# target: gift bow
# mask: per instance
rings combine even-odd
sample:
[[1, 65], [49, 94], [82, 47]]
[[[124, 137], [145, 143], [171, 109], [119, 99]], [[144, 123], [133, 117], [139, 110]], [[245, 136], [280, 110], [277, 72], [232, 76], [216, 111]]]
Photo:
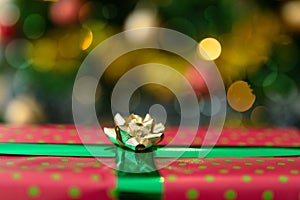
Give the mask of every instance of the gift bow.
[[143, 118], [138, 115], [132, 114], [127, 118], [122, 117], [118, 112], [114, 118], [115, 124], [115, 128], [104, 128], [104, 132], [109, 138], [113, 143], [123, 146], [125, 146], [133, 150], [140, 151], [144, 150], [148, 148], [161, 142], [164, 137], [164, 132], [165, 126], [161, 123], [156, 124], [155, 120], [148, 114]]

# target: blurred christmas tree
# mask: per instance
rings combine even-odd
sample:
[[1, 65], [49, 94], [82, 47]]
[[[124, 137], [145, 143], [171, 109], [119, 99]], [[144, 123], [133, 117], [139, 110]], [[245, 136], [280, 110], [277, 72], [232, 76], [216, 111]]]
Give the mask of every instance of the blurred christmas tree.
[[[232, 1], [228, 0], [192, 1], [169, 0], [157, 1], [102, 1], [68, 0], [46, 1], [38, 0], [22, 1], [3, 0], [0, 4], [0, 29], [1, 33], [0, 54], [1, 63], [0, 90], [1, 119], [6, 122], [21, 123], [35, 123], [39, 122], [58, 123], [72, 123], [71, 97], [73, 84], [78, 68], [85, 57], [95, 46], [108, 37], [125, 30], [141, 27], [158, 26], [177, 30], [195, 39], [206, 52], [209, 60], [214, 60], [222, 76], [226, 88], [228, 101], [227, 126], [280, 125], [300, 125], [300, 105], [298, 88], [300, 83], [297, 77], [300, 71], [299, 63], [300, 1]], [[133, 67], [148, 62], [158, 62], [172, 67], [187, 77], [198, 96], [200, 102], [202, 119], [208, 119], [212, 114], [209, 110], [209, 101], [206, 97], [206, 87], [201, 76], [193, 71], [187, 62], [167, 52], [146, 50], [133, 52], [116, 60], [105, 73], [100, 82], [100, 86], [96, 95], [98, 112], [111, 119], [110, 106], [110, 96], [114, 85], [122, 75]], [[161, 103], [167, 109], [169, 122], [176, 124], [180, 115], [174, 95], [165, 88], [157, 86], [146, 86], [135, 92], [131, 102], [131, 111], [145, 113], [153, 103]], [[166, 77], [166, 83], [175, 84], [172, 77]]]

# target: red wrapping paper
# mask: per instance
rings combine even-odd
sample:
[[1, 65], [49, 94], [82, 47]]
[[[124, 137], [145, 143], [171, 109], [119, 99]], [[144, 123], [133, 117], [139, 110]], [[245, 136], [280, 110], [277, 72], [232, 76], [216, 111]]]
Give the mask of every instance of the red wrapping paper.
[[[15, 142], [38, 143], [77, 144], [111, 144], [111, 141], [100, 131], [96, 128], [92, 127], [82, 128], [80, 130], [80, 137], [78, 134], [74, 125], [54, 125], [32, 126], [24, 126], [2, 125], [0, 128], [0, 142]], [[270, 146], [293, 147], [300, 147], [300, 136], [298, 128], [258, 128], [246, 129], [228, 128], [223, 130], [216, 144], [218, 146]], [[166, 145], [175, 137], [180, 137], [180, 143], [174, 143], [174, 145], [181, 145], [186, 143], [185, 141], [191, 136], [184, 133], [177, 133], [177, 128], [170, 128], [165, 130], [165, 139], [159, 144]], [[197, 146], [201, 145], [207, 132], [206, 128], [200, 128], [196, 134], [192, 145]]]
[[24, 200], [31, 199], [55, 200], [74, 199], [113, 199], [113, 193], [116, 183], [115, 184], [116, 179], [115, 170], [111, 169], [100, 163], [95, 158], [59, 157], [45, 157], [5, 156], [0, 156], [0, 195], [1, 199], [10, 200], [20, 199]]
[[[162, 199], [169, 199], [296, 199], [300, 198], [300, 157], [275, 157], [273, 158], [211, 158], [193, 159], [189, 158], [179, 159], [170, 165], [160, 169], [159, 172], [164, 181]], [[96, 158], [21, 156], [0, 156], [0, 199], [114, 199], [116, 186], [116, 171], [99, 162]], [[111, 142], [95, 128], [86, 128], [80, 138], [74, 126], [69, 125], [17, 126], [1, 125], [0, 130], [0, 142], [52, 143], [69, 143], [110, 144]], [[256, 128], [254, 129], [224, 129], [216, 145], [221, 146], [267, 146], [300, 147], [300, 135], [297, 128]], [[206, 129], [199, 129], [192, 145], [201, 145], [206, 133]], [[166, 144], [176, 136], [177, 128], [166, 129], [166, 137], [162, 144]], [[167, 159], [157, 159], [157, 165], [163, 162]], [[115, 163], [115, 159], [111, 158], [107, 162]], [[178, 136], [184, 141], [184, 135]]]
[[228, 158], [186, 159], [180, 159], [174, 162], [169, 166], [160, 170], [160, 173], [165, 179], [164, 187], [165, 191], [163, 195], [164, 199], [239, 199], [243, 200], [247, 199], [251, 200], [256, 199], [298, 199], [300, 194], [300, 178], [299, 174], [300, 166], [300, 158], [280, 158]]

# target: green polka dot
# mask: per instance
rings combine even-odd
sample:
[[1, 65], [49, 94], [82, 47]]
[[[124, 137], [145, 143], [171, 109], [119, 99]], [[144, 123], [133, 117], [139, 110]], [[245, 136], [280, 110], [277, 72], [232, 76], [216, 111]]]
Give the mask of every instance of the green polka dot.
[[277, 165], [282, 166], [286, 165], [285, 164], [284, 162], [278, 162]]
[[62, 169], [66, 167], [63, 165], [56, 165], [57, 168]]
[[207, 167], [208, 166], [201, 165], [197, 168], [202, 169], [206, 169]]
[[32, 139], [34, 137], [30, 134], [28, 134], [24, 137], [26, 137], [26, 139]]
[[54, 138], [56, 140], [61, 140], [63, 138], [59, 135], [55, 135]]
[[17, 180], [21, 179], [21, 177], [22, 177], [20, 173], [13, 173], [12, 175], [12, 179]]
[[300, 172], [297, 170], [290, 170], [290, 173], [293, 174], [298, 174]]
[[11, 161], [9, 161], [5, 163], [7, 164], [5, 165], [13, 165], [15, 163]]
[[93, 181], [99, 181], [100, 180], [100, 176], [96, 174], [94, 174], [90, 176], [90, 179]]
[[246, 175], [242, 176], [243, 183], [244, 182], [251, 182], [252, 179], [251, 176]]
[[273, 166], [268, 166], [265, 168], [270, 169], [275, 169], [275, 167]]
[[70, 161], [66, 158], [61, 158], [61, 162], [67, 162]]
[[42, 162], [41, 165], [44, 166], [49, 166], [49, 163], [47, 162]]
[[69, 140], [68, 139], [67, 144], [73, 144], [76, 143], [72, 140]]
[[259, 159], [257, 160], [255, 161], [257, 162], [265, 162], [263, 160]]
[[77, 173], [83, 172], [82, 171], [82, 169], [77, 167], [78, 168], [74, 168], [73, 171]]
[[250, 162], [245, 162], [244, 164], [248, 166], [252, 166], [254, 164]]
[[225, 162], [232, 162], [232, 160], [227, 159], [225, 160], [223, 161]]
[[238, 166], [232, 166], [233, 169], [240, 169], [242, 167]]
[[178, 166], [186, 166], [186, 163], [179, 163]]
[[191, 174], [192, 172], [193, 171], [189, 169], [185, 169], [183, 172], [186, 174]]
[[84, 135], [83, 138], [85, 140], [89, 140], [90, 138], [90, 136], [88, 135]]
[[220, 165], [220, 163], [218, 162], [213, 162], [210, 164], [215, 165]]
[[10, 139], [7, 141], [12, 143], [16, 141], [13, 139]]
[[227, 190], [224, 195], [225, 199], [230, 200], [236, 199], [237, 195], [237, 194], [234, 190], [230, 189], [231, 190]]
[[256, 171], [255, 169], [255, 173], [258, 174], [263, 174], [264, 172], [264, 170], [257, 169]]
[[110, 173], [114, 175], [118, 174], [117, 173], [117, 171], [115, 170], [111, 170]]
[[295, 162], [295, 160], [293, 159], [287, 159], [288, 162]]
[[102, 167], [101, 166], [101, 164], [99, 163], [97, 163], [92, 166], [96, 168]]
[[83, 162], [79, 162], [75, 164], [78, 166], [83, 166], [85, 164]]
[[167, 179], [170, 181], [175, 181], [177, 178], [177, 176], [173, 175], [168, 175]]
[[28, 169], [29, 167], [25, 165], [23, 165], [19, 167], [21, 168], [19, 169]]
[[20, 129], [16, 129], [15, 132], [16, 134], [20, 134], [22, 131]]
[[213, 182], [215, 178], [214, 176], [210, 175], [206, 175], [205, 177], [205, 181], [208, 182]]
[[195, 159], [191, 161], [194, 163], [199, 163], [201, 161], [199, 159]]
[[57, 128], [62, 129], [64, 128], [64, 125], [59, 124], [58, 123]]
[[[70, 130], [70, 134], [71, 136], [75, 136], [77, 133], [77, 131], [75, 130]], [[84, 136], [86, 136], [85, 134]]]
[[76, 198], [80, 197], [81, 193], [80, 189], [77, 187], [73, 187], [69, 188], [68, 192], [68, 196], [71, 198]]
[[44, 171], [44, 168], [42, 167], [36, 167], [36, 171], [40, 171], [38, 172]]
[[288, 181], [288, 177], [284, 176], [279, 176], [278, 178], [280, 182], [285, 183]]
[[271, 147], [269, 146], [273, 146], [273, 143], [271, 142], [266, 142], [265, 145], [266, 146]]
[[116, 189], [114, 187], [113, 189], [109, 189], [108, 192], [108, 196], [114, 198], [116, 198], [118, 195], [118, 193]]
[[222, 169], [218, 172], [222, 174], [227, 174], [229, 171], [226, 169]]
[[187, 199], [196, 199], [199, 195], [198, 191], [195, 189], [189, 189], [186, 194]]
[[31, 157], [30, 158], [26, 158], [26, 160], [31, 161], [36, 159], [32, 157]]
[[270, 190], [265, 190], [262, 194], [262, 198], [265, 200], [272, 200], [274, 196], [273, 192]]
[[43, 140], [39, 140], [36, 142], [41, 143], [45, 143], [45, 141]]
[[241, 146], [246, 146], [246, 143], [244, 142], [238, 142], [238, 144], [236, 145]]
[[51, 176], [52, 179], [56, 181], [60, 180], [61, 179], [61, 175], [58, 173], [53, 173]]
[[40, 189], [36, 186], [32, 186], [28, 188], [27, 193], [29, 197], [38, 197], [40, 194]]

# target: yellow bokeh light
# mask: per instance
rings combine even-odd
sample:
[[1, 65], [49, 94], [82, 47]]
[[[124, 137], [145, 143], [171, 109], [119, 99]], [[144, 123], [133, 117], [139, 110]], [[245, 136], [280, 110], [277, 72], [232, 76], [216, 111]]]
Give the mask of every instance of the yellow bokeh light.
[[246, 81], [237, 81], [230, 85], [230, 86], [227, 92], [227, 99], [230, 106], [235, 110], [239, 112], [244, 112], [250, 109], [253, 105], [255, 101], [256, 97], [252, 92], [252, 90]]
[[88, 49], [92, 43], [93, 39], [93, 35], [92, 31], [88, 29], [87, 31], [83, 31], [86, 33], [84, 33], [84, 37], [81, 45], [81, 49], [84, 50]]
[[220, 42], [214, 38], [205, 38], [199, 43], [198, 48], [200, 54], [203, 59], [208, 60], [215, 60], [220, 56], [222, 49]]
[[57, 46], [54, 40], [48, 38], [44, 38], [35, 42], [33, 48], [30, 49], [29, 53], [31, 62], [32, 62], [34, 68], [38, 70], [39, 71], [50, 71], [54, 66], [56, 61], [57, 53]]
[[257, 125], [263, 125], [267, 123], [267, 108], [263, 106], [256, 106], [251, 113], [250, 117], [252, 124]]

